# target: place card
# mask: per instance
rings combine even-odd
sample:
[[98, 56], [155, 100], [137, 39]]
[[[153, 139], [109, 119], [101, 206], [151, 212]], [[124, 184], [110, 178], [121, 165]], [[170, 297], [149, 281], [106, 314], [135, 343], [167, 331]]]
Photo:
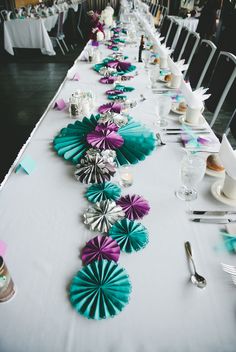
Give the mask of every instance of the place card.
[[80, 80], [80, 76], [79, 73], [75, 73], [72, 79], [72, 80], [79, 81]]
[[55, 102], [54, 107], [54, 109], [61, 110], [63, 110], [66, 106], [66, 104], [64, 100], [63, 99], [59, 99]]
[[32, 173], [36, 166], [36, 162], [28, 156], [25, 156], [21, 161], [17, 167], [16, 166], [15, 173], [18, 173], [20, 169], [21, 170], [22, 170], [29, 175]]
[[7, 246], [5, 242], [1, 240], [0, 241], [0, 256], [3, 257], [4, 257], [6, 252]]

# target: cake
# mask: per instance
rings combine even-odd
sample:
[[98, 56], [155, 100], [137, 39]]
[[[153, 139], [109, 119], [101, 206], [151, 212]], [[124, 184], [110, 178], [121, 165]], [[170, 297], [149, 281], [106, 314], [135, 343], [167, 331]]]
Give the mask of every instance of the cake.
[[177, 110], [181, 112], [186, 112], [187, 108], [187, 106], [185, 102], [181, 102], [178, 107]]
[[172, 77], [172, 75], [171, 74], [167, 74], [167, 76], [166, 74], [164, 78], [165, 80], [167, 82], [171, 81]]
[[214, 155], [210, 155], [207, 159], [207, 167], [212, 170], [219, 172], [225, 171], [224, 170], [224, 168], [222, 164], [218, 155], [219, 154], [212, 154]]

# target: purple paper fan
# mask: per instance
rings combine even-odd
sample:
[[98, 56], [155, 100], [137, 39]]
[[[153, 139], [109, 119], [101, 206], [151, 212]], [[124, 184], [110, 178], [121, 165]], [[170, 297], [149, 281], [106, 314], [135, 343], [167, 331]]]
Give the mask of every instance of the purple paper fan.
[[130, 196], [131, 195], [127, 195], [125, 196], [120, 198], [117, 202], [117, 204], [121, 206], [121, 207], [125, 213], [126, 217], [131, 220], [142, 219], [149, 212], [150, 208], [150, 207], [147, 201], [142, 197], [138, 195], [134, 195]]
[[82, 252], [82, 259], [83, 263], [88, 264], [92, 262], [92, 261], [105, 259], [110, 260], [117, 262], [119, 258], [120, 254], [120, 248], [117, 242], [110, 237], [108, 237], [99, 235], [88, 241]]
[[110, 96], [116, 95], [123, 94], [123, 91], [122, 90], [114, 89], [110, 89], [112, 90], [107, 90], [106, 93], [108, 95], [112, 95]]
[[98, 108], [98, 112], [102, 114], [105, 113], [110, 112], [114, 112], [119, 114], [121, 111], [122, 107], [123, 106], [119, 103], [114, 102], [116, 103], [111, 103], [105, 104], [103, 105]]
[[99, 82], [105, 84], [113, 84], [117, 79], [117, 77], [103, 77], [99, 79]]
[[132, 63], [123, 61], [115, 60], [113, 61], [111, 61], [107, 63], [107, 66], [111, 68], [115, 68], [118, 71], [124, 71], [128, 70], [128, 68], [132, 65], [130, 64]]
[[105, 123], [107, 124], [103, 124], [97, 125], [97, 126], [94, 131], [93, 131], [87, 135], [87, 142], [94, 147], [104, 150], [107, 149], [115, 149], [119, 148], [123, 145], [124, 141], [122, 137], [117, 133], [115, 132], [118, 130], [118, 126], [113, 123]]

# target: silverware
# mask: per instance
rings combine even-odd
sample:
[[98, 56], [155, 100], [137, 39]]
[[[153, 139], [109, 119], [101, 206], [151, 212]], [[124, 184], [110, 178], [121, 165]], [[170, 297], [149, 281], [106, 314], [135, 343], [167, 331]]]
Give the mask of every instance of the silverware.
[[190, 211], [190, 214], [201, 215], [211, 215], [220, 216], [236, 214], [236, 211], [225, 211], [221, 210], [207, 211], [201, 211], [193, 210], [195, 211]]
[[[183, 128], [167, 128], [163, 130], [170, 132], [168, 131], [174, 131], [178, 132], [176, 131], [181, 131], [185, 132]], [[202, 127], [201, 129], [201, 127], [199, 128], [195, 127], [191, 127], [191, 131], [194, 131], [195, 133], [195, 130], [202, 131], [206, 131], [206, 128]]]
[[[182, 130], [180, 131], [176, 131], [170, 132], [172, 131], [167, 132], [163, 131], [165, 134], [170, 135], [177, 135], [186, 133]], [[194, 131], [195, 135], [196, 133], [203, 134], [210, 134], [210, 133], [209, 131], [195, 130]], [[197, 135], [196, 136], [197, 138]]]
[[191, 271], [191, 277], [190, 277], [193, 284], [200, 288], [205, 288], [207, 284], [207, 283], [206, 279], [197, 273], [195, 263], [193, 259], [191, 245], [189, 241], [188, 241], [186, 242], [185, 243], [185, 248], [187, 257], [189, 260], [191, 262], [193, 271]]
[[190, 219], [195, 222], [206, 223], [217, 224], [221, 224], [236, 223], [236, 218], [234, 221], [234, 219], [214, 218], [193, 218], [195, 219]]
[[157, 141], [158, 145], [162, 146], [165, 145], [167, 144], [163, 142], [161, 137], [160, 133], [156, 133]]

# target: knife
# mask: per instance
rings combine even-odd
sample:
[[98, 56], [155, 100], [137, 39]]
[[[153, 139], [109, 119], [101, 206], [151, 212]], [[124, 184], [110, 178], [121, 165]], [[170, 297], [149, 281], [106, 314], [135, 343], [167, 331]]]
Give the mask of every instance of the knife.
[[201, 215], [211, 215], [220, 216], [236, 214], [236, 211], [219, 210], [211, 211], [201, 211], [193, 210], [195, 211], [190, 211], [190, 214]]
[[236, 218], [235, 220], [231, 219], [219, 219], [215, 218], [217, 219], [211, 218], [195, 218], [190, 220], [193, 220], [191, 221], [203, 223], [221, 224], [236, 223]]
[[[167, 132], [163, 131], [166, 135], [174, 135], [185, 134], [185, 132], [183, 131], [178, 131], [174, 132], [176, 131], [170, 132], [172, 131]], [[210, 132], [208, 131], [199, 131], [195, 130], [194, 133], [197, 134], [195, 133], [202, 134], [210, 134]], [[197, 135], [196, 136], [197, 138]]]
[[[167, 128], [163, 130], [168, 132], [175, 131], [177, 132], [180, 131], [184, 132], [186, 131], [182, 128]], [[195, 132], [195, 130], [204, 131], [206, 131], [206, 128], [202, 127], [203, 128], [191, 127], [191, 130]]]

